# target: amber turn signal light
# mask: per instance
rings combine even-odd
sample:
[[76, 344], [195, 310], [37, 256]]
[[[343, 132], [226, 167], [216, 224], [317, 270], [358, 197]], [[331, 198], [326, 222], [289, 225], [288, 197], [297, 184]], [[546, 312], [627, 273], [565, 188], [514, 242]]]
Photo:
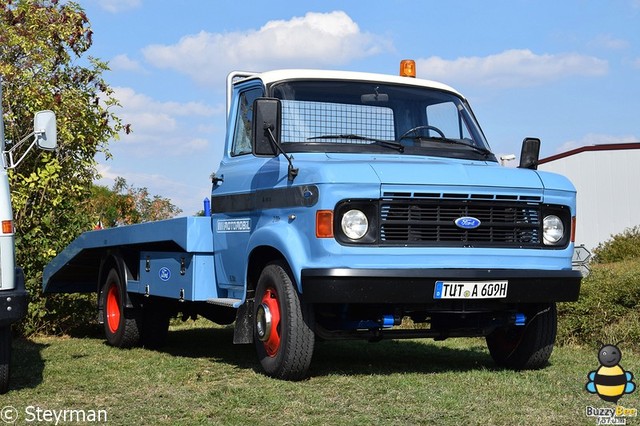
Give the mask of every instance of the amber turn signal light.
[[2, 233], [5, 234], [9, 234], [13, 233], [13, 222], [10, 220], [6, 220], [2, 221]]
[[320, 210], [316, 212], [316, 238], [334, 238], [333, 229], [333, 210]]

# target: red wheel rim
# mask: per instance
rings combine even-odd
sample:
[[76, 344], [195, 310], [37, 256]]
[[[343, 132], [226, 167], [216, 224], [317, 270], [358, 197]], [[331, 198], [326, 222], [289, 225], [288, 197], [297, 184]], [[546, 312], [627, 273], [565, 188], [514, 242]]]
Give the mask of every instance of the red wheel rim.
[[120, 323], [121, 314], [120, 305], [120, 296], [119, 291], [116, 285], [112, 283], [109, 287], [107, 294], [106, 303], [106, 308], [107, 324], [109, 329], [111, 333], [116, 333], [119, 327]]
[[281, 341], [280, 318], [280, 308], [276, 291], [272, 288], [266, 289], [261, 302], [266, 305], [270, 312], [271, 316], [271, 331], [267, 340], [263, 342], [265, 350], [268, 356], [273, 357], [276, 355], [280, 347]]

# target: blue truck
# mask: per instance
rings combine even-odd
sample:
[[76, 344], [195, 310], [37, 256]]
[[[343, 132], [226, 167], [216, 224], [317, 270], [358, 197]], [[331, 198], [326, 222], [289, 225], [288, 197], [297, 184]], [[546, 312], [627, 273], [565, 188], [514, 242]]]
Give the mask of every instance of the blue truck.
[[556, 302], [577, 300], [582, 276], [571, 265], [574, 242], [576, 194], [573, 185], [563, 176], [537, 171], [540, 140], [529, 137], [523, 141], [518, 169], [500, 166], [464, 96], [445, 84], [415, 78], [415, 65], [404, 61], [398, 76], [351, 72], [308, 70], [282, 70], [260, 73], [232, 72], [227, 79], [227, 130], [223, 157], [212, 179], [211, 206], [205, 216], [180, 218], [88, 232], [77, 238], [44, 269], [44, 292], [97, 292], [98, 317], [109, 344], [119, 347], [163, 345], [171, 317], [181, 312], [184, 318], [201, 316], [221, 324], [234, 324], [234, 344], [254, 344], [262, 368], [268, 376], [294, 381], [307, 377], [316, 340], [484, 337], [496, 365], [514, 369], [536, 369], [545, 366], [554, 346], [557, 324]]

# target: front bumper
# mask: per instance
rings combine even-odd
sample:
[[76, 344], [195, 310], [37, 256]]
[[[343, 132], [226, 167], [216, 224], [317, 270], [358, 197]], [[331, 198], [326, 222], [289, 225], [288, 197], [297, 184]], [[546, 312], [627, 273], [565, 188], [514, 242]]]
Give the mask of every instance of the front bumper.
[[28, 295], [25, 288], [25, 283], [24, 274], [21, 268], [16, 268], [15, 279], [15, 288], [11, 290], [4, 290], [0, 291], [0, 327], [8, 326], [24, 318], [27, 314], [28, 302]]
[[446, 301], [433, 298], [436, 281], [447, 281], [470, 282], [500, 280], [508, 280], [507, 298], [499, 299], [472, 299], [479, 303], [486, 301], [508, 303], [538, 303], [576, 301], [579, 295], [580, 283], [582, 277], [580, 271], [566, 270], [553, 271], [545, 270], [482, 269], [361, 269], [339, 268], [302, 269], [302, 291], [305, 302], [309, 303], [402, 304], [438, 304]]

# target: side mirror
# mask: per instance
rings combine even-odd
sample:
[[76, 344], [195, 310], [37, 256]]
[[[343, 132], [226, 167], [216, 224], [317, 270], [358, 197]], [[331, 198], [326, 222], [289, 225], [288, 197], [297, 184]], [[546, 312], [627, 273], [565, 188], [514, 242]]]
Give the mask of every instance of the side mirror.
[[526, 138], [523, 140], [520, 158], [519, 168], [524, 168], [529, 169], [536, 170], [538, 166], [539, 154], [541, 141], [537, 138]]
[[[279, 99], [273, 98], [257, 98], [253, 104], [253, 132], [252, 151], [255, 156], [262, 156], [275, 157], [278, 153], [277, 145], [280, 141], [281, 103]], [[271, 140], [273, 136], [275, 143]]]
[[48, 110], [36, 112], [34, 119], [34, 134], [36, 143], [39, 148], [45, 150], [55, 150], [57, 147], [57, 130], [55, 112]]

